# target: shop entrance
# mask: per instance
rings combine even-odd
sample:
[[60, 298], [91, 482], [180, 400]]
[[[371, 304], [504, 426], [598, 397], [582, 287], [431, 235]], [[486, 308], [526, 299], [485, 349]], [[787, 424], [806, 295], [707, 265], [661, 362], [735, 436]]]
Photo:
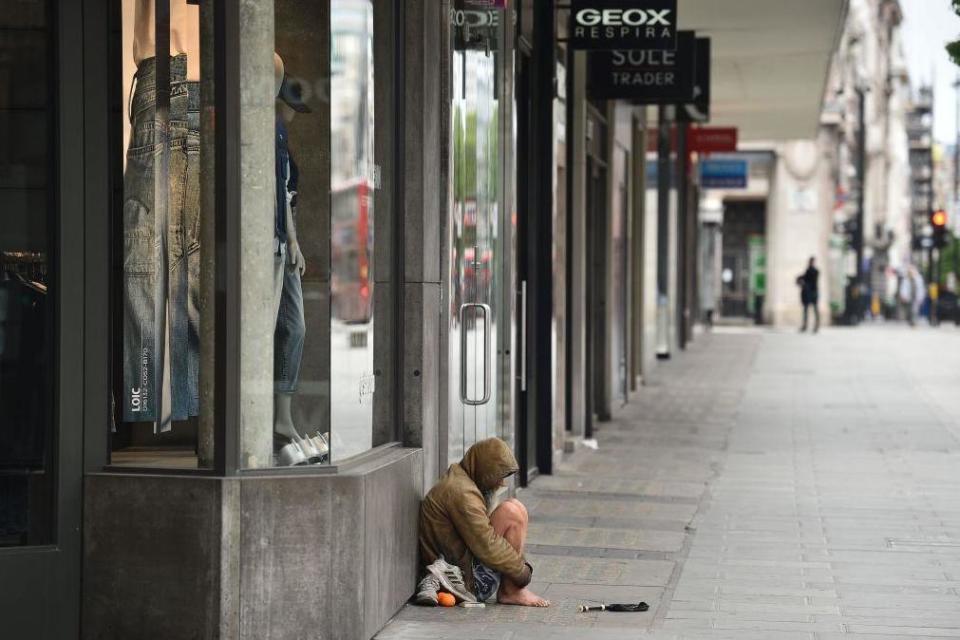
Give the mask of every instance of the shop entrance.
[[766, 209], [764, 201], [725, 201], [722, 231], [722, 296], [721, 300], [722, 316], [726, 318], [754, 318], [762, 316], [765, 284], [763, 277]]
[[564, 335], [566, 300], [564, 262], [566, 234], [565, 198], [560, 193], [566, 188], [565, 105], [561, 81], [564, 71], [554, 45], [553, 10], [547, 2], [522, 11], [521, 37], [517, 44], [516, 93], [517, 116], [516, 191], [517, 214], [516, 237], [516, 351], [513, 363], [516, 374], [514, 385], [517, 442], [516, 450], [520, 468], [519, 480], [524, 486], [537, 474], [552, 474], [554, 437], [563, 438], [566, 412]]
[[607, 197], [609, 178], [607, 159], [607, 122], [600, 110], [592, 106], [588, 107], [586, 129], [587, 165], [586, 169], [587, 233], [586, 343], [586, 354], [584, 438], [593, 438], [595, 420], [605, 421], [610, 419], [608, 352], [608, 315], [609, 303], [607, 290], [609, 257], [606, 244], [609, 236], [610, 220]]
[[485, 33], [482, 44], [458, 34], [458, 24], [452, 24], [454, 48], [451, 66], [451, 215], [448, 240], [449, 272], [448, 380], [449, 398], [448, 460], [455, 463], [477, 441], [494, 436], [503, 436], [500, 412], [500, 368], [498, 364], [502, 314], [502, 262], [505, 258], [500, 231], [503, 200], [501, 159], [502, 152], [499, 54], [495, 48], [503, 41], [493, 33]]

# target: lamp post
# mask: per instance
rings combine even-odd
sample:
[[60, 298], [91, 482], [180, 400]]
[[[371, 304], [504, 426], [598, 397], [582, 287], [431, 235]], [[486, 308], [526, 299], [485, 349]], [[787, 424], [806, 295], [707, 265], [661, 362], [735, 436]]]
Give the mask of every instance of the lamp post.
[[[954, 225], [956, 229], [960, 218], [960, 75], [959, 75], [953, 86], [956, 91], [955, 123], [955, 141], [953, 175], [953, 197], [954, 201], [953, 214]], [[960, 285], [960, 247], [960, 235], [948, 229], [951, 238], [953, 263], [952, 265], [954, 289], [953, 293], [955, 298], [954, 311], [955, 324], [960, 325]]]
[[856, 285], [858, 289], [858, 321], [862, 315], [862, 310], [859, 306], [860, 297], [863, 293], [864, 277], [864, 248], [865, 238], [864, 227], [865, 223], [866, 149], [866, 137], [865, 106], [867, 89], [858, 82], [856, 89], [858, 104], [858, 121], [856, 166], [858, 183], [857, 198], [856, 225], [854, 238], [856, 255]]

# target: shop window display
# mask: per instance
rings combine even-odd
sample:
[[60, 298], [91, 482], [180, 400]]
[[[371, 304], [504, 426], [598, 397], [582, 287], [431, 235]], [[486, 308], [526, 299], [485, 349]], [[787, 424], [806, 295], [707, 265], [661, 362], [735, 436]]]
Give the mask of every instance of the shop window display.
[[212, 450], [199, 451], [201, 328], [201, 187], [213, 177], [201, 171], [201, 35], [199, 6], [188, 0], [122, 0], [122, 93], [125, 110], [123, 118], [122, 209], [116, 217], [120, 242], [117, 249], [120, 265], [116, 271], [119, 291], [114, 340], [118, 377], [114, 386], [115, 425], [112, 430], [112, 465], [194, 467], [212, 464]]
[[54, 368], [55, 362], [54, 317], [57, 286], [54, 259], [56, 217], [54, 145], [56, 108], [51, 87], [56, 75], [51, 72], [50, 25], [56, 24], [55, 16], [43, 0], [24, 0], [0, 15], [0, 131], [0, 325], [0, 547], [42, 545], [54, 542], [57, 455], [54, 434]]
[[[242, 433], [243, 464], [249, 468], [268, 466], [303, 466], [341, 461], [373, 447], [373, 403], [377, 380], [374, 362], [374, 308], [379, 291], [375, 280], [375, 213], [381, 193], [374, 144], [373, 3], [369, 0], [337, 0], [313, 5], [275, 0], [274, 85], [276, 92], [276, 232], [270, 249], [274, 254], [274, 353], [272, 459], [264, 454], [263, 425], [247, 425]], [[329, 25], [329, 29], [314, 29], [310, 25]]]
[[[375, 390], [388, 366], [374, 361], [374, 310], [384, 306], [385, 289], [377, 285], [377, 214], [385, 197], [375, 148], [374, 1], [338, 0], [314, 3], [278, 0], [243, 9], [256, 14], [245, 24], [273, 25], [272, 47], [264, 46], [263, 31], [241, 35], [241, 96], [255, 94], [250, 103], [241, 101], [241, 172], [251, 179], [240, 183], [240, 410], [239, 439], [241, 469], [321, 465], [343, 460], [373, 448]], [[111, 430], [111, 465], [130, 467], [210, 468], [213, 464], [212, 352], [217, 319], [203, 292], [212, 288], [211, 243], [205, 242], [218, 196], [213, 165], [212, 57], [203, 5], [192, 0], [121, 0], [123, 105], [122, 198], [118, 197], [114, 321], [114, 424]]]

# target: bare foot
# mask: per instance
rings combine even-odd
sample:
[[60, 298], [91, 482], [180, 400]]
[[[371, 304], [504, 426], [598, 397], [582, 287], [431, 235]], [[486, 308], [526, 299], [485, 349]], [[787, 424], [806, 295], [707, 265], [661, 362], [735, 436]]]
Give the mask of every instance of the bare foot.
[[508, 594], [504, 593], [498, 594], [497, 600], [500, 604], [535, 607], [549, 607], [551, 602], [538, 596], [528, 589], [524, 588]]

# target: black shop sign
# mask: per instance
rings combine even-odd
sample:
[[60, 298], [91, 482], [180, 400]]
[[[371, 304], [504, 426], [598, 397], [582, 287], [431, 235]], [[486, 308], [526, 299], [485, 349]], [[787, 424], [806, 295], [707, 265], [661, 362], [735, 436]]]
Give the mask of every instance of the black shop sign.
[[677, 0], [645, 0], [641, 2], [634, 0], [571, 0], [569, 30], [571, 47], [575, 49], [594, 50], [633, 49], [658, 49], [673, 50], [677, 45]]
[[697, 37], [694, 66], [694, 74], [693, 101], [678, 106], [677, 117], [678, 122], [705, 123], [710, 121], [711, 89], [711, 39]]
[[681, 104], [694, 102], [695, 96], [695, 55], [696, 39], [693, 31], [679, 31], [676, 50], [643, 49], [600, 51], [590, 52], [588, 59], [588, 92], [591, 97], [601, 99], [628, 99], [640, 104]]

